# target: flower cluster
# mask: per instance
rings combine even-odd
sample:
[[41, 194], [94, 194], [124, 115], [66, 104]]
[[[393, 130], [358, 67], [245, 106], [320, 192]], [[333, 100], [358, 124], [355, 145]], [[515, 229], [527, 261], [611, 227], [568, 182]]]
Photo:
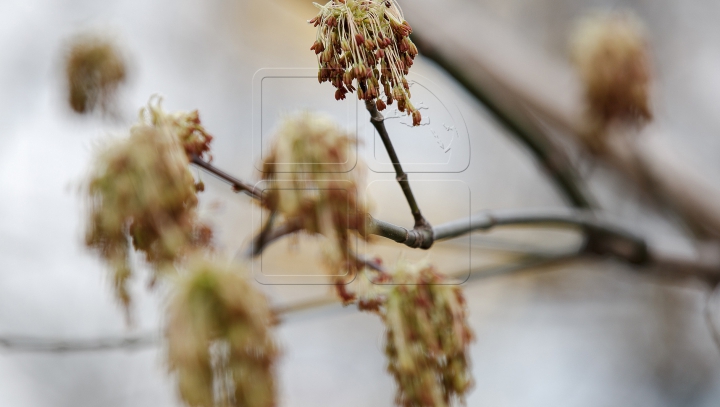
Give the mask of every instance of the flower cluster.
[[86, 233], [86, 244], [97, 251], [114, 269], [114, 284], [118, 298], [127, 309], [131, 300], [126, 285], [132, 274], [128, 257], [130, 240], [136, 250], [143, 252], [147, 261], [154, 266], [155, 271], [165, 270], [177, 260], [195, 248], [208, 245], [212, 234], [208, 227], [199, 222], [197, 215], [197, 186], [188, 166], [188, 158], [179, 139], [177, 129], [161, 120], [155, 125], [142, 123], [133, 127], [128, 138], [117, 140], [104, 146], [97, 157], [86, 187], [89, 207], [89, 221]]
[[586, 18], [579, 22], [572, 38], [572, 57], [584, 84], [588, 106], [592, 117], [602, 127], [614, 119], [637, 121], [649, 120], [652, 116], [649, 99], [650, 85], [650, 64], [646, 41], [640, 23], [630, 16], [622, 14], [596, 15]]
[[72, 43], [66, 58], [65, 72], [68, 85], [69, 95], [68, 101], [72, 109], [79, 113], [86, 113], [98, 108], [106, 109], [110, 103], [118, 87], [126, 78], [126, 65], [119, 52], [113, 44], [106, 40], [92, 36], [87, 35], [77, 37]]
[[468, 347], [474, 336], [467, 323], [466, 307], [462, 292], [457, 285], [448, 285], [446, 279], [427, 264], [411, 265], [401, 261], [392, 275], [392, 282], [396, 285], [388, 292], [382, 315], [387, 328], [385, 352], [388, 358], [388, 369], [395, 379], [398, 386], [396, 403], [402, 407], [419, 406], [449, 406], [454, 398], [463, 402], [465, 394], [473, 385], [469, 364]]
[[303, 113], [285, 119], [276, 134], [270, 152], [263, 162], [263, 179], [270, 182], [261, 202], [268, 209], [284, 216], [286, 220], [300, 225], [303, 230], [311, 234], [320, 234], [337, 242], [337, 246], [328, 246], [327, 255], [331, 268], [343, 267], [348, 259], [350, 230], [355, 230], [365, 237], [366, 209], [357, 184], [358, 169], [346, 172], [338, 172], [337, 166], [352, 161], [357, 141], [329, 119], [312, 113]]
[[[413, 125], [419, 125], [421, 121], [421, 113], [411, 104], [409, 85], [405, 78], [418, 52], [416, 47], [410, 39], [411, 27], [404, 19], [401, 11], [395, 0], [332, 0], [323, 6], [318, 5], [321, 12], [309, 22], [318, 27], [316, 40], [311, 48], [318, 56], [319, 69], [318, 78], [321, 83], [327, 81], [337, 88], [335, 95], [336, 100], [344, 99], [348, 92], [357, 91], [358, 99], [369, 101], [376, 100], [377, 110], [383, 110], [394, 101], [398, 101], [398, 110], [413, 116]], [[381, 87], [384, 94], [386, 102], [380, 97]]]
[[169, 304], [167, 326], [165, 333], [168, 347], [167, 354], [170, 371], [177, 375], [180, 394], [183, 400], [191, 407], [212, 407], [218, 405], [227, 405], [251, 407], [271, 407], [276, 405], [274, 379], [275, 362], [279, 352], [270, 334], [269, 326], [276, 322], [264, 295], [255, 289], [244, 275], [246, 271], [238, 266], [224, 265], [199, 257], [190, 260], [187, 273], [178, 279], [174, 297]]
[[[210, 144], [213, 138], [204, 128], [201, 124], [198, 111], [168, 113], [162, 109], [162, 99], [153, 97], [148, 105], [146, 109], [142, 109], [140, 113], [140, 123], [147, 125], [158, 127], [165, 126], [177, 137], [190, 160], [195, 156], [210, 160], [213, 158], [209, 154], [210, 148]], [[152, 103], [156, 100], [155, 104]]]

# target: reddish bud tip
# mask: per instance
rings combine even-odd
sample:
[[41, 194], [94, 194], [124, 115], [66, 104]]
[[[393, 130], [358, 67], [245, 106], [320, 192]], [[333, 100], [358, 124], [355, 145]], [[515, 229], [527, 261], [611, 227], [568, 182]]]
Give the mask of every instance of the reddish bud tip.
[[412, 113], [413, 121], [413, 126], [417, 126], [420, 125], [422, 118], [421, 113], [417, 110], [416, 110]]
[[379, 111], [384, 111], [382, 110], [386, 109], [386, 104], [382, 101], [383, 100], [378, 98], [376, 101], [376, 106]]

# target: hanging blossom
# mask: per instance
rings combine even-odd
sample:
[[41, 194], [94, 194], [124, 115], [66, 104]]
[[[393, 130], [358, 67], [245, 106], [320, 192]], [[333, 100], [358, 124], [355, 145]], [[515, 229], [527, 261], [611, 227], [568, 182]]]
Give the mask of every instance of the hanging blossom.
[[120, 52], [114, 44], [106, 39], [91, 35], [82, 35], [72, 39], [65, 61], [65, 72], [68, 89], [68, 101], [72, 109], [78, 113], [87, 113], [98, 108], [106, 110], [112, 102], [117, 89], [126, 79], [127, 75], [126, 63]]
[[336, 271], [354, 267], [350, 241], [353, 235], [352, 231], [356, 231], [362, 236], [366, 236], [365, 229], [367, 209], [358, 187], [358, 178], [361, 168], [345, 172], [338, 172], [338, 166], [355, 160], [357, 140], [344, 131], [331, 120], [321, 115], [306, 112], [284, 119], [275, 135], [269, 154], [263, 162], [263, 179], [269, 182], [262, 201], [263, 205], [272, 212], [282, 215], [287, 221], [295, 224], [306, 233], [322, 235], [335, 243], [331, 245], [324, 245], [325, 259], [330, 269]]
[[392, 286], [387, 295], [381, 314], [386, 326], [386, 341], [385, 352], [388, 359], [388, 370], [394, 377], [397, 385], [396, 404], [405, 407], [425, 406], [440, 407], [450, 406], [453, 399], [464, 403], [465, 395], [473, 384], [469, 363], [469, 345], [473, 338], [473, 333], [467, 323], [466, 304], [460, 287], [452, 284], [427, 263], [413, 265], [400, 260], [391, 276]]
[[127, 288], [127, 283], [132, 274], [129, 258], [130, 244], [143, 255], [156, 272], [153, 281], [160, 272], [170, 269], [175, 261], [181, 258], [196, 248], [208, 246], [212, 234], [210, 228], [199, 221], [197, 214], [197, 191], [202, 187], [196, 183], [190, 170], [188, 156], [182, 143], [183, 127], [161, 117], [159, 107], [150, 105], [148, 109], [158, 113], [158, 120], [152, 123], [143, 120], [131, 128], [129, 137], [112, 141], [101, 148], [98, 152], [86, 186], [89, 212], [86, 239], [87, 246], [98, 252], [113, 268], [113, 284], [118, 298], [128, 312], [131, 298]]
[[248, 281], [246, 270], [238, 265], [224, 264], [201, 257], [194, 257], [189, 260], [186, 272], [177, 279], [173, 297], [168, 305], [165, 335], [167, 342], [167, 358], [170, 372], [176, 375], [180, 396], [188, 406], [197, 407], [232, 406], [255, 407], [272, 407], [276, 405], [275, 366], [279, 352], [269, 329], [276, 321], [265, 296]]
[[[418, 50], [408, 36], [412, 31], [411, 27], [404, 19], [401, 9], [394, 0], [332, 0], [323, 6], [315, 3], [320, 10], [318, 15], [309, 21], [318, 28], [315, 42], [311, 48], [317, 54], [319, 66], [318, 80], [322, 83], [328, 81], [337, 89], [335, 95], [336, 100], [345, 99], [347, 93], [356, 91], [359, 100], [375, 101], [378, 110], [383, 110], [394, 101], [398, 101], [398, 109], [412, 116], [414, 125], [419, 125], [421, 121], [421, 113], [411, 104], [409, 84], [405, 77], [408, 73]], [[384, 94], [385, 103], [381, 97], [381, 90]]]
[[586, 98], [591, 116], [601, 128], [613, 120], [641, 122], [652, 118], [649, 96], [651, 83], [650, 62], [647, 44], [642, 26], [635, 18], [626, 14], [598, 14], [584, 18], [578, 23], [571, 41], [572, 58], [584, 84]]
[[357, 303], [359, 309], [377, 314], [381, 317], [386, 327], [385, 352], [388, 362], [387, 367], [397, 384], [396, 404], [403, 407], [449, 407], [455, 401], [464, 403], [466, 393], [474, 386], [469, 363], [469, 345], [475, 338], [468, 324], [466, 305], [461, 289], [426, 262], [412, 264], [400, 259], [392, 272], [367, 270], [344, 289], [341, 296], [344, 304]]

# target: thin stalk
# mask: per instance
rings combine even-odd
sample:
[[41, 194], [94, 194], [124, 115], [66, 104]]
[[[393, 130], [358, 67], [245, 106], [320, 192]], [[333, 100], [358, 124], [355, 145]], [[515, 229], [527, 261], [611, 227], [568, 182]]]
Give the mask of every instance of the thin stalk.
[[252, 197], [259, 200], [262, 200], [262, 192], [254, 186], [244, 182], [230, 175], [202, 159], [196, 155], [193, 155], [191, 163], [201, 168], [220, 179], [230, 184], [235, 192], [243, 192]]
[[415, 198], [408, 180], [408, 175], [404, 171], [390, 138], [384, 123], [384, 117], [378, 110], [375, 104], [372, 100], [365, 100], [366, 108], [371, 116], [370, 120], [377, 131], [391, 160], [394, 169], [396, 174], [396, 178], [410, 207], [415, 223], [414, 229], [419, 232], [416, 238], [411, 241], [415, 246], [410, 246], [425, 249], [429, 248], [433, 245], [432, 226], [423, 216]]

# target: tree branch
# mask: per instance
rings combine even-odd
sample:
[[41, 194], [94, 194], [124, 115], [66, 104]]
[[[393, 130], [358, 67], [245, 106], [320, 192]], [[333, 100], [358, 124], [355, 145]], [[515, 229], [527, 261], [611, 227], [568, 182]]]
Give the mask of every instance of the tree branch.
[[569, 204], [577, 208], [589, 209], [596, 206], [593, 199], [582, 185], [582, 182], [565, 151], [543, 130], [536, 125], [532, 118], [528, 117], [523, 106], [515, 100], [499, 100], [502, 98], [494, 97], [478, 83], [483, 82], [493, 82], [492, 78], [485, 77], [480, 73], [482, 69], [473, 70], [471, 75], [465, 70], [466, 66], [451, 58], [444, 55], [453, 51], [439, 42], [433, 35], [424, 36], [422, 30], [412, 34], [413, 40], [422, 56], [431, 59], [448, 73], [468, 91], [479, 102], [491, 113], [493, 119], [506, 130], [509, 135], [526, 147], [553, 183], [555, 187]]
[[[465, 235], [477, 231], [489, 230], [497, 226], [544, 226], [578, 228], [584, 231], [586, 239], [583, 253], [608, 254], [633, 264], [656, 266], [658, 273], [664, 273], [671, 276], [696, 277], [715, 285], [720, 281], [720, 264], [705, 264], [692, 260], [672, 258], [649, 250], [644, 239], [615, 224], [603, 220], [588, 210], [556, 209], [489, 210], [476, 213], [469, 217], [445, 223], [434, 227], [409, 229], [368, 216], [366, 220], [368, 233], [384, 237], [412, 248], [424, 248], [422, 244], [432, 243], [437, 240], [445, 240]], [[247, 254], [250, 257], [259, 254], [267, 245], [285, 236], [299, 231], [301, 226], [287, 222], [266, 232], [263, 245], [257, 247], [261, 251], [254, 254], [252, 245]], [[200, 167], [209, 171], [232, 185], [249, 185], [204, 162]], [[261, 193], [252, 186], [250, 196], [260, 199]]]

